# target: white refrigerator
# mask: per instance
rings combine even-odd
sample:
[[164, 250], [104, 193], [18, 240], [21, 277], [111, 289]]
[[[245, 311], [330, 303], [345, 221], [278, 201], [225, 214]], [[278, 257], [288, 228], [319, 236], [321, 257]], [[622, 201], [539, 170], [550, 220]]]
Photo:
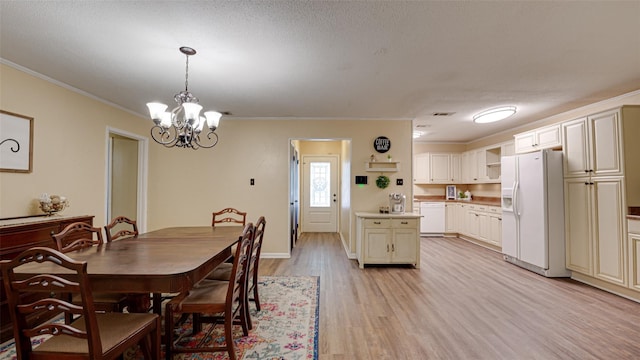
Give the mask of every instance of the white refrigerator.
[[558, 151], [542, 150], [531, 153], [502, 157], [501, 162], [502, 243], [503, 258], [507, 261], [547, 277], [566, 277], [571, 276], [565, 265], [564, 215], [562, 153]]

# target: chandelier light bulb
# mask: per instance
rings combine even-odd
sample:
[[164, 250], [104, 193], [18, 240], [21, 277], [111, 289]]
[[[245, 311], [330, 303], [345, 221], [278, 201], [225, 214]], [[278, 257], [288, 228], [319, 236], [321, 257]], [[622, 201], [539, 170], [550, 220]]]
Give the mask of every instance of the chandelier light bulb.
[[218, 125], [219, 125], [219, 121], [222, 115], [221, 113], [214, 111], [208, 111], [204, 113], [204, 114], [206, 118], [208, 127], [213, 131], [213, 130], [217, 129]]
[[166, 110], [168, 106], [164, 104], [156, 102], [150, 102], [146, 104], [149, 110], [150, 116], [153, 121], [158, 125], [162, 115]]
[[184, 118], [185, 120], [188, 124], [193, 126], [199, 118], [199, 114], [202, 108], [202, 106], [196, 103], [183, 103], [182, 106], [184, 110]]

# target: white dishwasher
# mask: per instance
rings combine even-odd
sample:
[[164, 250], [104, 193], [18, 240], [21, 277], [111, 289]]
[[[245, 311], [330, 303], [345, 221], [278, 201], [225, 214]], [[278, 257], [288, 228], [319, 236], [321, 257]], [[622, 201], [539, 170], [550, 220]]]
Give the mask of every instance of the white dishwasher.
[[438, 235], [443, 236], [445, 231], [445, 202], [420, 202], [420, 209], [421, 218], [420, 223], [420, 230], [421, 234]]

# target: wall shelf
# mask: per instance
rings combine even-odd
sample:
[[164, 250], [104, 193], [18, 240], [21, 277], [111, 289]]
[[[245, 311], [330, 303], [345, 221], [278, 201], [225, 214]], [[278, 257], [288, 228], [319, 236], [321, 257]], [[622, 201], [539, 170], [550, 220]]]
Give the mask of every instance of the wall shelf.
[[365, 171], [370, 172], [395, 172], [399, 171], [400, 162], [388, 161], [382, 161], [374, 162], [366, 161], [365, 164]]

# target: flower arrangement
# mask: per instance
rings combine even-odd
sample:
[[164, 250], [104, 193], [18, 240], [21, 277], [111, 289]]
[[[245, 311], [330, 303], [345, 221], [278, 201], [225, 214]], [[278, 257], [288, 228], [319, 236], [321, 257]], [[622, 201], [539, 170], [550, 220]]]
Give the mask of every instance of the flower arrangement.
[[53, 215], [54, 214], [62, 211], [69, 206], [69, 201], [64, 196], [54, 195], [49, 196], [47, 193], [43, 193], [39, 199], [40, 206], [39, 206], [41, 210], [49, 215]]

